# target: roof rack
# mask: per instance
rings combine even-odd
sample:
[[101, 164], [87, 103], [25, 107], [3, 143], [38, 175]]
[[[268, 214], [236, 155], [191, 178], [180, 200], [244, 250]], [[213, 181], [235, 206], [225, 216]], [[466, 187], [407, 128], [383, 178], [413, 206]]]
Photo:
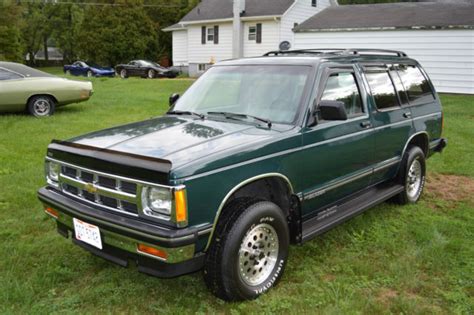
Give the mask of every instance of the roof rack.
[[354, 49], [326, 48], [322, 48], [320, 49], [302, 49], [298, 50], [278, 51], [271, 51], [263, 55], [266, 56], [274, 56], [296, 54], [310, 54], [319, 55], [324, 54], [347, 55], [354, 55], [369, 54], [373, 53], [373, 55], [379, 55], [394, 54], [399, 57], [407, 57], [407, 54], [404, 52], [395, 50], [375, 49]]

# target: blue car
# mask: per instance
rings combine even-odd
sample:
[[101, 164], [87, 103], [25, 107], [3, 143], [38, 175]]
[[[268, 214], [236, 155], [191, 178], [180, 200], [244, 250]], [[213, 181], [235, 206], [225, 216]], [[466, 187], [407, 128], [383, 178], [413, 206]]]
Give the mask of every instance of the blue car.
[[79, 76], [95, 77], [99, 77], [104, 76], [111, 77], [115, 76], [115, 70], [112, 68], [102, 67], [97, 65], [93, 63], [88, 63], [81, 61], [77, 61], [70, 65], [65, 65], [63, 69], [65, 74]]

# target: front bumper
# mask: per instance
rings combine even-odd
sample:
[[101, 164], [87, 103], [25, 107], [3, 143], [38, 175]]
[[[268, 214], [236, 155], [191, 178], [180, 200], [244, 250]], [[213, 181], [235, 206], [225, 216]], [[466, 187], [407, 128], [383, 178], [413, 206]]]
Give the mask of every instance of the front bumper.
[[[202, 268], [204, 261], [204, 253], [197, 251], [198, 247], [196, 245], [207, 241], [211, 230], [210, 226], [195, 227], [183, 229], [169, 229], [133, 219], [126, 218], [120, 215], [101, 211], [65, 196], [51, 189], [45, 187], [38, 191], [38, 197], [43, 204], [56, 210], [59, 214], [56, 220], [58, 231], [61, 235], [67, 238], [71, 237], [74, 243], [96, 255], [125, 267], [129, 265], [129, 261], [135, 261], [139, 271], [156, 276], [168, 278], [196, 271]], [[73, 218], [98, 226], [100, 230], [103, 246], [101, 250], [75, 239]], [[136, 246], [140, 243], [168, 253], [166, 259], [149, 255], [138, 251]]]

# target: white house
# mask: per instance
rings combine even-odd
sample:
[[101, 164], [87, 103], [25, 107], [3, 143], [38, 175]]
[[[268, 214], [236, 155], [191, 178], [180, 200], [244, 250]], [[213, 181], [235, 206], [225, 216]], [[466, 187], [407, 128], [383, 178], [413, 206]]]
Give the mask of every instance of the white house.
[[444, 0], [437, 3], [401, 3], [341, 6], [328, 8], [310, 18], [295, 28], [294, 48], [298, 49], [337, 48], [369, 48], [402, 50], [422, 64], [431, 78], [438, 92], [474, 94], [474, 8], [473, 1]]
[[190, 76], [196, 76], [206, 70], [209, 66], [218, 61], [233, 58], [259, 56], [269, 51], [293, 47], [295, 38], [292, 29], [300, 23], [333, 4], [337, 6], [337, 0], [204, 0], [192, 10], [178, 23], [163, 30], [172, 32], [173, 42], [173, 64], [177, 67], [182, 67], [182, 71], [189, 71]]

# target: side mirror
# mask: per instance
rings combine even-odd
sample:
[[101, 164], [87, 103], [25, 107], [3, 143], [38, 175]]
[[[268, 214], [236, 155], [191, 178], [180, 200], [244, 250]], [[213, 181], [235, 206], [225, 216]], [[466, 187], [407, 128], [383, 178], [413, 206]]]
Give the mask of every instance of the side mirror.
[[325, 101], [321, 101], [318, 107], [321, 115], [322, 120], [330, 120], [328, 121], [337, 120], [347, 120], [347, 115], [344, 102], [340, 101], [335, 101], [323, 100]]
[[169, 105], [170, 107], [174, 105], [178, 100], [180, 97], [181, 96], [177, 93], [172, 94], [169, 98]]

